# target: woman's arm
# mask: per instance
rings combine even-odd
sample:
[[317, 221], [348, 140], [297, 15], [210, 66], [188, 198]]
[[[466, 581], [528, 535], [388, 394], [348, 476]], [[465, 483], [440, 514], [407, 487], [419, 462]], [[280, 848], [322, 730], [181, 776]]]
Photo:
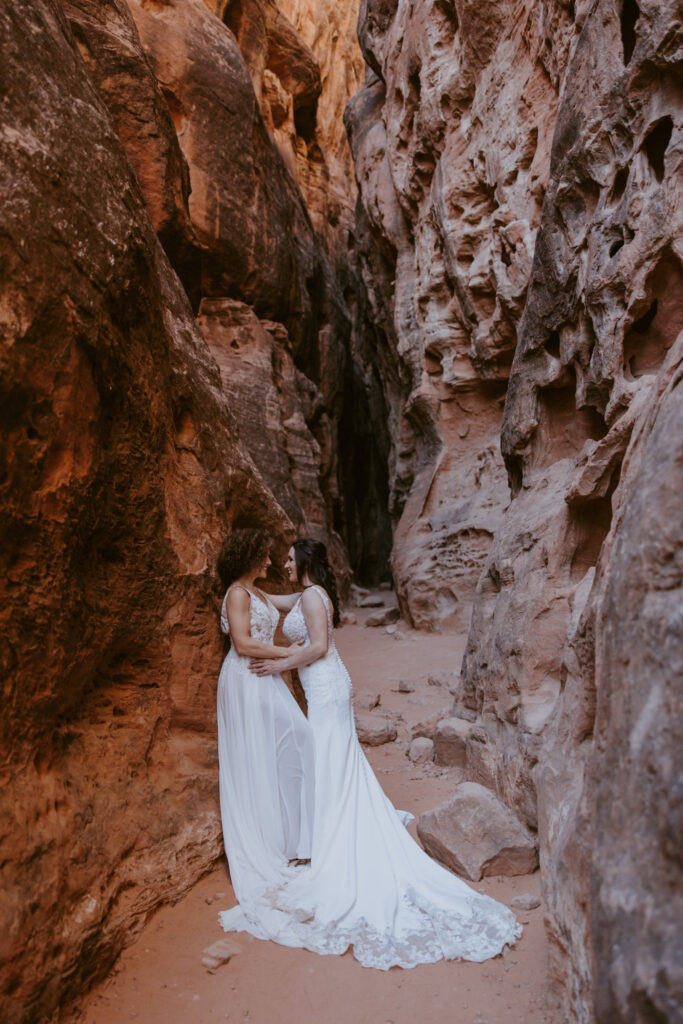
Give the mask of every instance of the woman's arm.
[[250, 663], [250, 668], [258, 677], [309, 665], [326, 655], [328, 650], [328, 617], [323, 598], [317, 591], [311, 588], [305, 591], [301, 599], [301, 605], [310, 641], [308, 646], [290, 649], [285, 658], [276, 662], [258, 657]]
[[235, 587], [227, 593], [226, 608], [231, 640], [237, 654], [242, 657], [277, 659], [278, 666], [282, 658], [286, 657], [290, 649], [265, 643], [252, 638], [250, 631], [250, 599], [247, 591], [239, 587]]
[[300, 592], [296, 592], [288, 595], [281, 595], [267, 594], [266, 596], [279, 611], [289, 611], [293, 607], [300, 595]]

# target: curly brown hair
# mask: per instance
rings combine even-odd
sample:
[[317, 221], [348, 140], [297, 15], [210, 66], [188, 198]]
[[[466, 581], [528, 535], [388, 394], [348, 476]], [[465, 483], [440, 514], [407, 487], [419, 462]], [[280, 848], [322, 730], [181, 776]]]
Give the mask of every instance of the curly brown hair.
[[272, 546], [272, 539], [266, 531], [260, 529], [248, 528], [234, 530], [227, 539], [222, 548], [217, 561], [217, 572], [224, 591], [237, 579], [262, 564], [269, 553]]

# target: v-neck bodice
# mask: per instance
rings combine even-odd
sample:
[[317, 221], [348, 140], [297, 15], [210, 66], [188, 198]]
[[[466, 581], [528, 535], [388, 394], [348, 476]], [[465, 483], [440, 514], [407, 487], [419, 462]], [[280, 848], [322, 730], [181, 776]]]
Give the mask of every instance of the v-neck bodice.
[[[271, 602], [241, 585], [236, 585], [248, 593], [250, 598], [250, 633], [252, 638], [265, 643], [272, 644], [279, 620], [279, 612]], [[221, 617], [221, 628], [226, 635], [230, 635], [229, 623], [227, 613], [227, 601], [228, 591], [225, 596], [223, 603]]]

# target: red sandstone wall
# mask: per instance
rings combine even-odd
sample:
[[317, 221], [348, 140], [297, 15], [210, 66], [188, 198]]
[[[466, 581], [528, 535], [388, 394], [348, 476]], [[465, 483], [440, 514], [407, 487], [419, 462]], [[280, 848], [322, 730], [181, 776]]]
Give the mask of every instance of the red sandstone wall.
[[[344, 404], [349, 316], [333, 270], [298, 189], [264, 124], [247, 65], [230, 29], [200, 2], [127, 4], [120, 0], [36, 0], [5, 6], [0, 14], [5, 95], [0, 138], [2, 458], [0, 501], [5, 586], [0, 647], [4, 690], [2, 795], [1, 1001], [3, 1021], [40, 1021], [104, 971], [160, 902], [176, 898], [222, 854], [216, 785], [215, 688], [223, 651], [214, 570], [217, 551], [232, 525], [263, 523], [280, 539], [280, 550], [295, 530], [324, 537], [343, 571], [347, 554], [333, 527], [341, 503], [337, 426]], [[195, 317], [199, 305], [210, 348]], [[259, 351], [258, 380], [249, 354]]]

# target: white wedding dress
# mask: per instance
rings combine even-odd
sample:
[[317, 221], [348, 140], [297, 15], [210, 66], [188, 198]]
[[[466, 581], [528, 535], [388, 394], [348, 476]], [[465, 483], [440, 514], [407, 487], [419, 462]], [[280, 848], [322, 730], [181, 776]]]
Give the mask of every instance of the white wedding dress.
[[[505, 945], [514, 941], [522, 931], [510, 910], [485, 895], [481, 895], [430, 858], [405, 830], [402, 817], [384, 794], [358, 742], [354, 724], [351, 681], [334, 643], [329, 599], [322, 588], [315, 587], [328, 615], [329, 647], [325, 656], [299, 672], [309, 705], [309, 720], [315, 740], [315, 808], [311, 868], [286, 869], [259, 892], [250, 893], [249, 902], [219, 914], [224, 930], [240, 930], [290, 946], [306, 948], [321, 954], [341, 954], [351, 946], [361, 965], [382, 969], [398, 966], [407, 968], [444, 959], [482, 961], [501, 952]], [[299, 601], [285, 619], [284, 633], [291, 642], [310, 642]]]
[[[239, 656], [233, 646], [225, 658], [218, 682], [217, 707], [220, 801], [225, 847], [235, 894], [245, 908], [249, 908], [274, 881], [285, 877], [289, 858], [306, 858], [311, 856], [314, 773], [313, 739], [310, 725], [280, 675], [258, 677], [248, 669], [249, 658]], [[244, 588], [250, 596], [250, 630], [252, 638], [272, 645], [280, 614], [274, 606]], [[224, 599], [221, 621], [223, 632], [230, 634]]]

